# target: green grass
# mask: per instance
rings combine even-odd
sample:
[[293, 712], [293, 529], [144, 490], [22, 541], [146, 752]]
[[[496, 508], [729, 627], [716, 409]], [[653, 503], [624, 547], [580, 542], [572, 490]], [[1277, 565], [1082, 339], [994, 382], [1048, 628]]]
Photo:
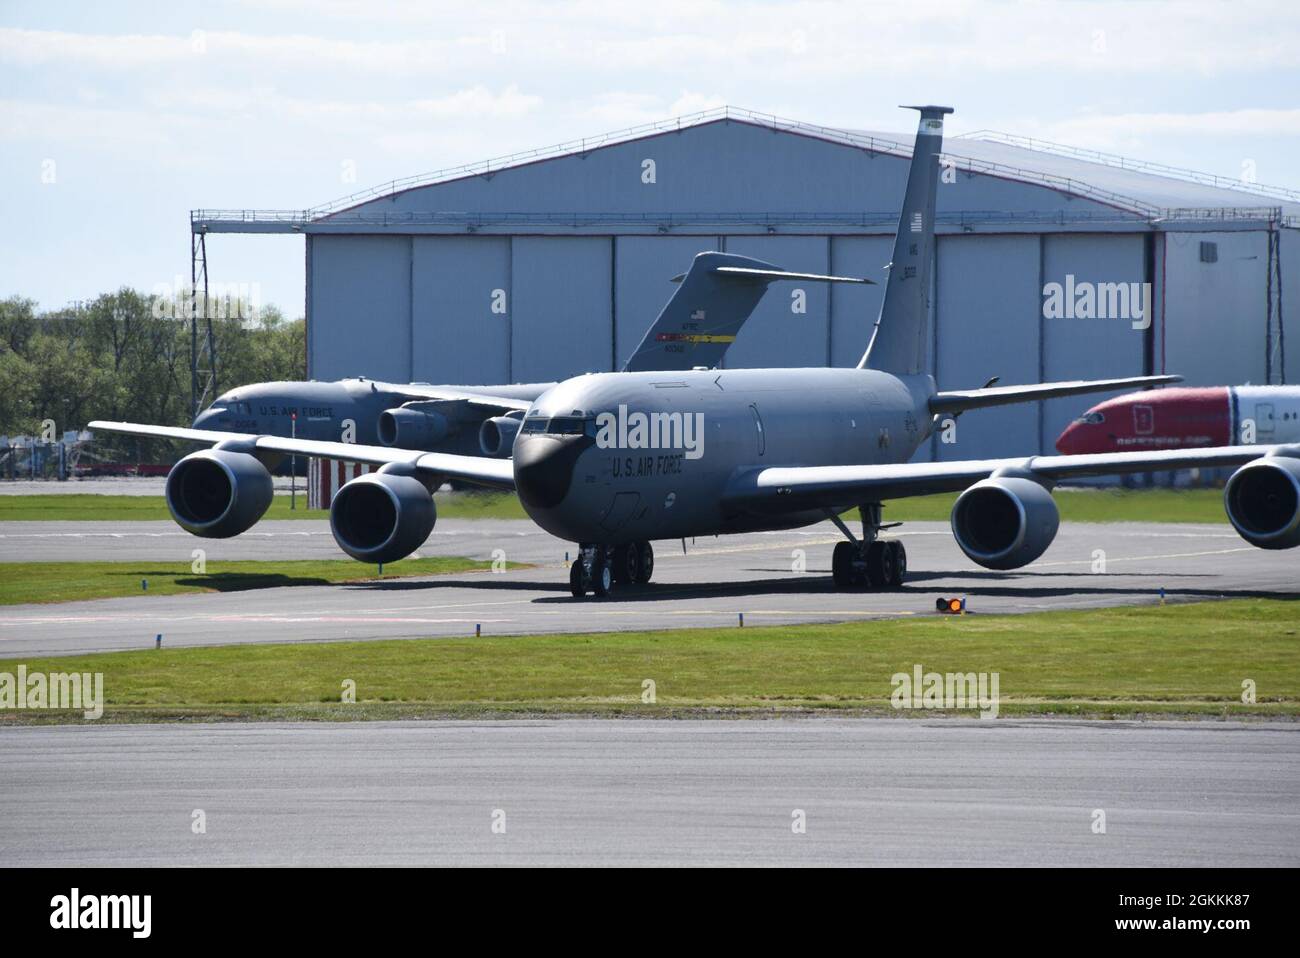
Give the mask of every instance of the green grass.
[[[14, 673], [21, 661], [31, 671], [104, 673], [105, 721], [479, 717], [544, 714], [665, 717], [695, 715], [756, 716], [814, 711], [934, 716], [935, 712], [896, 712], [889, 707], [892, 675], [920, 665], [935, 672], [999, 672], [1002, 714], [1298, 716], [1300, 707], [1300, 606], [1281, 600], [1235, 600], [1209, 603], [1009, 616], [938, 616], [829, 625], [282, 645], [226, 646], [0, 661], [0, 672]], [[79, 713], [0, 712], [0, 722], [79, 721]], [[1242, 681], [1256, 682], [1257, 705], [1241, 704]], [[355, 681], [357, 704], [339, 702], [344, 680]], [[642, 703], [643, 681], [656, 682], [657, 702]]]
[[[0, 521], [89, 521], [167, 520], [171, 518], [162, 496], [69, 494], [0, 495]], [[515, 495], [508, 493], [457, 492], [440, 494], [436, 498], [439, 516], [445, 518], [527, 518]], [[305, 519], [328, 520], [328, 510], [307, 510], [306, 494], [300, 490], [294, 510], [290, 508], [290, 496], [277, 494], [263, 519]]]
[[[1088, 522], [1132, 521], [1226, 523], [1220, 490], [1211, 489], [1179, 490], [1091, 490], [1069, 489], [1055, 493], [1063, 521]], [[162, 497], [82, 494], [41, 494], [26, 496], [0, 496], [0, 521], [31, 520], [164, 520], [170, 518]], [[464, 492], [438, 495], [438, 513], [441, 518], [527, 518], [514, 494]], [[955, 494], [942, 494], [887, 502], [885, 516], [890, 521], [947, 521]], [[327, 519], [327, 511], [305, 509], [305, 495], [300, 495], [297, 510], [290, 511], [288, 496], [277, 495], [265, 519]]]
[[[331, 560], [249, 561], [209, 561], [203, 574], [193, 572], [190, 563], [146, 562], [17, 562], [0, 564], [0, 605], [61, 602], [127, 596], [168, 595], [196, 592], [224, 592], [287, 586], [316, 585], [377, 579], [377, 567], [346, 559]], [[491, 568], [489, 562], [452, 557], [432, 557], [406, 560], [385, 565], [382, 579], [473, 571]]]
[[[1053, 492], [1063, 522], [1150, 522], [1227, 524], [1222, 491], [1218, 489], [1195, 489], [1181, 490], [1161, 489], [1139, 490], [1117, 489], [1063, 489]], [[948, 521], [956, 494], [941, 494], [893, 501], [885, 503], [884, 518], [888, 521]]]

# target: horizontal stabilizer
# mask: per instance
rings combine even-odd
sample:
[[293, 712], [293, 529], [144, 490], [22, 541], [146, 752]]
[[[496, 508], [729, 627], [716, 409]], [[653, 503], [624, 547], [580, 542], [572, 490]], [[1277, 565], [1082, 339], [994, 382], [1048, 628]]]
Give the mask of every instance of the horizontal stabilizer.
[[1182, 377], [1174, 374], [1160, 376], [1135, 377], [1087, 381], [1083, 380], [938, 392], [930, 401], [930, 411], [935, 414], [944, 413], [960, 413], [966, 410], [1082, 394], [1165, 385], [1182, 381]]
[[730, 275], [742, 278], [749, 277], [770, 280], [784, 279], [864, 284], [875, 285], [875, 281], [867, 278], [849, 277], [786, 271], [777, 269], [760, 269], [737, 267], [721, 266], [714, 269], [715, 273]]

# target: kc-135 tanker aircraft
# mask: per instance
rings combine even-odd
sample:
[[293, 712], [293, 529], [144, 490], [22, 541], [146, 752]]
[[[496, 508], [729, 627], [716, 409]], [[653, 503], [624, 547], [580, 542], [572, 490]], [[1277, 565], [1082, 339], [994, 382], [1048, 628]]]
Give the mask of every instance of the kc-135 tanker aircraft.
[[[1080, 476], [1193, 467], [1239, 465], [1224, 491], [1227, 514], [1241, 536], [1262, 549], [1300, 546], [1300, 446], [1225, 446], [1211, 449], [909, 463], [939, 418], [983, 407], [1177, 381], [1169, 376], [940, 391], [925, 370], [927, 294], [934, 247], [934, 216], [945, 106], [922, 106], [909, 175], [882, 307], [865, 353], [856, 368], [752, 369], [588, 374], [560, 382], [529, 402], [509, 459], [111, 422], [91, 422], [94, 429], [214, 444], [179, 461], [168, 477], [165, 496], [175, 521], [196, 536], [229, 537], [249, 529], [271, 504], [272, 484], [266, 465], [285, 453], [340, 458], [382, 467], [342, 486], [331, 507], [331, 529], [342, 550], [362, 562], [390, 562], [411, 554], [433, 530], [436, 513], [431, 491], [450, 478], [516, 491], [528, 515], [547, 532], [581, 545], [569, 577], [574, 596], [609, 594], [616, 582], [648, 582], [654, 565], [650, 540], [800, 527], [831, 518], [846, 536], [833, 550], [833, 578], [838, 587], [897, 587], [907, 572], [902, 543], [878, 538], [889, 499], [962, 489], [950, 521], [959, 548], [976, 563], [997, 570], [1016, 569], [1042, 556], [1057, 532], [1059, 515], [1049, 489], [1059, 480]], [[856, 537], [838, 515], [857, 506], [862, 532]]]

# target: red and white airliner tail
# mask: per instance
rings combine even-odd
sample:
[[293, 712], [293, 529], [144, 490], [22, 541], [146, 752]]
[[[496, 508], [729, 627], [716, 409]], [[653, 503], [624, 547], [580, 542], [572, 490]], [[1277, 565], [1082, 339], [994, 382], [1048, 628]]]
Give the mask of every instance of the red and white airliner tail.
[[1248, 386], [1180, 387], [1136, 392], [1109, 399], [1095, 406], [1068, 426], [1056, 441], [1057, 450], [1066, 455], [1201, 448], [1239, 444], [1300, 443], [1300, 386]]

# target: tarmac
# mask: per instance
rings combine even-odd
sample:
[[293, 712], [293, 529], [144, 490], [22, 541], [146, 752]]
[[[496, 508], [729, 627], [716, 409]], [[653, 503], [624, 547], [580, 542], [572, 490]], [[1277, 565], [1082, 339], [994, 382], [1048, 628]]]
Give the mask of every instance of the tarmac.
[[818, 718], [790, 721], [565, 720], [492, 722], [15, 727], [0, 730], [0, 850], [7, 866], [444, 865], [1297, 866], [1300, 862], [1300, 726], [1276, 723], [1012, 721]]
[[[656, 543], [656, 570], [651, 585], [626, 587], [607, 599], [574, 600], [568, 592], [568, 558], [575, 546], [551, 537], [526, 520], [444, 520], [418, 554], [502, 558], [532, 567], [335, 585], [300, 585], [239, 592], [134, 597], [0, 607], [0, 658], [153, 647], [159, 633], [168, 647], [232, 644], [474, 635], [571, 632], [725, 626], [787, 624], [935, 614], [936, 597], [965, 596], [971, 613], [1014, 613], [1159, 603], [1198, 599], [1260, 596], [1290, 598], [1300, 596], [1300, 571], [1288, 555], [1252, 548], [1225, 525], [1065, 524], [1046, 556], [1021, 570], [1001, 573], [978, 568], [960, 553], [945, 522], [911, 522], [896, 531], [908, 549], [910, 572], [903, 589], [889, 591], [836, 591], [830, 579], [830, 552], [840, 535], [829, 522], [801, 530], [693, 540]], [[123, 560], [158, 562], [160, 571], [190, 568], [192, 549], [204, 548], [208, 563], [240, 558], [286, 559], [340, 557], [325, 522], [302, 520], [265, 522], [232, 540], [197, 540], [167, 522], [0, 522], [0, 561]]]

